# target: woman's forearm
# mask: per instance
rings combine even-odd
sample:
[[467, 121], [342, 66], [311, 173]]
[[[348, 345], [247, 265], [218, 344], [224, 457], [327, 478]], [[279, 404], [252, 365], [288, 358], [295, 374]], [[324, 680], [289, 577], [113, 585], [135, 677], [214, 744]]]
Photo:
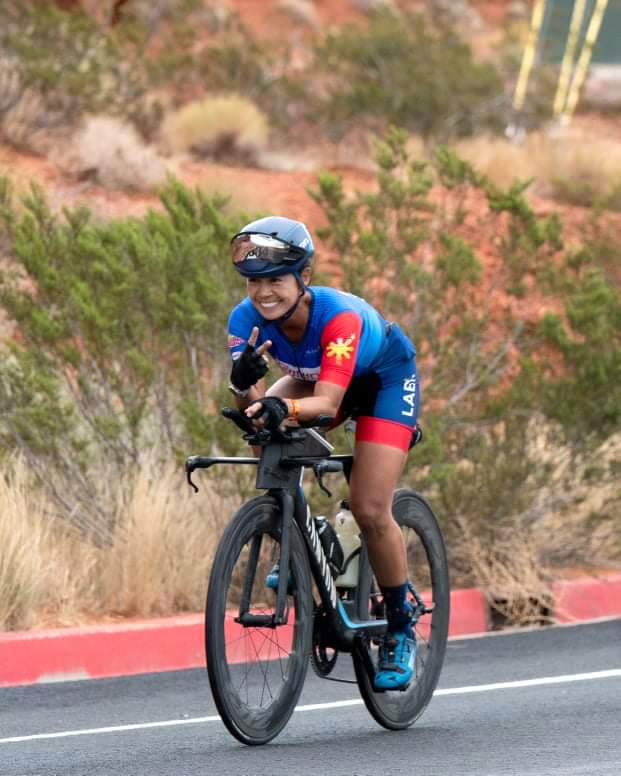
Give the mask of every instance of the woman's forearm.
[[241, 396], [234, 394], [235, 401], [236, 405], [239, 410], [244, 410], [252, 404], [265, 396], [266, 390], [265, 380], [260, 380], [253, 386], [249, 390], [246, 396]]
[[286, 399], [289, 408], [291, 417], [297, 415], [299, 420], [305, 421], [320, 415], [327, 415], [334, 417], [337, 415], [340, 404], [339, 397], [321, 393], [322, 394], [296, 399]]

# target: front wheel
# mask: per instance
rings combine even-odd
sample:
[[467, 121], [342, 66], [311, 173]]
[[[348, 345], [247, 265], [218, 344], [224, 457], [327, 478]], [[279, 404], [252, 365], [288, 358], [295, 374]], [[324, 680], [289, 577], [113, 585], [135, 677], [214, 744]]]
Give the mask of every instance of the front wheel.
[[251, 614], [272, 615], [276, 610], [276, 591], [266, 584], [268, 575], [280, 557], [281, 511], [277, 501], [269, 496], [260, 496], [243, 505], [224, 532], [216, 553], [210, 577], [207, 601], [205, 631], [208, 675], [215, 702], [226, 728], [241, 742], [251, 745], [265, 744], [282, 730], [293, 712], [304, 683], [311, 647], [313, 608], [309, 562], [302, 536], [294, 522], [290, 528], [290, 572], [286, 603], [287, 623], [274, 627], [244, 626], [234, 620], [239, 616], [241, 599], [245, 592]]
[[[415, 676], [406, 690], [375, 692], [372, 677], [368, 668], [370, 661], [377, 663], [377, 651], [368, 639], [361, 640], [352, 654], [357, 682], [367, 709], [380, 725], [393, 730], [403, 729], [413, 724], [422, 713], [429, 702], [437, 685], [444, 659], [448, 634], [450, 595], [446, 551], [438, 523], [428, 503], [413, 490], [401, 489], [395, 492], [392, 510], [395, 519], [402, 529], [406, 548], [409, 578], [413, 586], [423, 599], [429, 612], [420, 616], [414, 627], [417, 645]], [[367, 562], [360, 575], [358, 616], [362, 619], [383, 618], [383, 609], [377, 587]]]

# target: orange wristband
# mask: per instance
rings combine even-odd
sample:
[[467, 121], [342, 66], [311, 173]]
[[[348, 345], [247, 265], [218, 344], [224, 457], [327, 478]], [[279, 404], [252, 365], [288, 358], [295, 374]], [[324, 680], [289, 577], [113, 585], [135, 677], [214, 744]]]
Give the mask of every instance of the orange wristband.
[[296, 399], [289, 399], [291, 406], [289, 415], [294, 421], [299, 422], [299, 401]]

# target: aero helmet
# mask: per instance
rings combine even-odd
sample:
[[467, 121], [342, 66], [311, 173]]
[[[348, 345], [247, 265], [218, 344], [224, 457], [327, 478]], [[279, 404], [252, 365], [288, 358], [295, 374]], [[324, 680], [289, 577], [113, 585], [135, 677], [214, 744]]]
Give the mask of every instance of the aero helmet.
[[300, 275], [303, 268], [309, 263], [314, 251], [313, 241], [307, 228], [302, 222], [279, 216], [269, 216], [247, 224], [231, 241], [231, 256], [236, 270], [245, 277], [273, 277], [290, 273], [295, 274], [298, 284], [302, 285]]

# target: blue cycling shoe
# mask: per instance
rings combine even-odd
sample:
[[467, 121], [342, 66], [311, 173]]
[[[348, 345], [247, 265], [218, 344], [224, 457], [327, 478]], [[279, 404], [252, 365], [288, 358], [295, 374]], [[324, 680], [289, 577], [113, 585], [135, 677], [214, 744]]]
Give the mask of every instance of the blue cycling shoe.
[[377, 691], [394, 690], [405, 690], [414, 675], [416, 651], [416, 642], [412, 632], [408, 633], [385, 633], [379, 653], [378, 669], [375, 676], [374, 686]]
[[[277, 592], [278, 587], [280, 571], [279, 563], [276, 563], [266, 577], [265, 582], [265, 586]], [[293, 588], [293, 579], [291, 575], [289, 575], [287, 593], [291, 595]]]

